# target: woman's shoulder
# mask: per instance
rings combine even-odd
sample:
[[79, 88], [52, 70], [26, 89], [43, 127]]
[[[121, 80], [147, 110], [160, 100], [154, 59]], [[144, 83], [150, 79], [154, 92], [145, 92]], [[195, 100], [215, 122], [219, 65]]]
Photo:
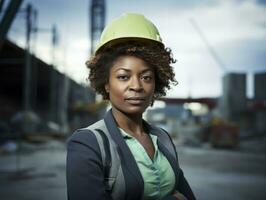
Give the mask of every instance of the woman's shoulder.
[[67, 142], [74, 141], [86, 141], [93, 140], [91, 139], [96, 137], [94, 135], [93, 137], [92, 131], [88, 129], [78, 129], [74, 131], [70, 136], [67, 141]]
[[74, 132], [68, 139], [67, 142], [67, 148], [68, 154], [71, 152], [75, 152], [80, 154], [82, 152], [89, 156], [92, 156], [93, 158], [97, 158], [96, 157], [100, 159], [100, 148], [96, 138], [92, 131], [88, 129], [79, 129], [75, 131]]
[[78, 129], [71, 134], [67, 141], [67, 156], [68, 160], [75, 160], [75, 162], [82, 163], [90, 161], [97, 162], [99, 165], [101, 162], [101, 153], [99, 145], [96, 138], [94, 134], [91, 129], [85, 128], [81, 128], [83, 129]]
[[[93, 132], [93, 128], [92, 128], [94, 124], [91, 125], [87, 127], [78, 129], [73, 132], [69, 138], [68, 137], [67, 144], [68, 144], [73, 142], [83, 144], [88, 146], [92, 146], [92, 147], [96, 145], [97, 147], [97, 141], [96, 137]], [[95, 123], [95, 124], [99, 122], [99, 121]]]

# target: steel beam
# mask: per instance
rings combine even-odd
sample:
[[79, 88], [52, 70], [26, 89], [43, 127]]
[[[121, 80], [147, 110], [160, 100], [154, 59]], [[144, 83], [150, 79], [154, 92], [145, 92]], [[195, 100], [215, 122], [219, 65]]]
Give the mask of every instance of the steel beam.
[[7, 8], [2, 19], [0, 23], [0, 49], [2, 48], [3, 44], [9, 29], [10, 29], [12, 23], [19, 9], [21, 4], [22, 4], [23, 0], [11, 0], [7, 7]]

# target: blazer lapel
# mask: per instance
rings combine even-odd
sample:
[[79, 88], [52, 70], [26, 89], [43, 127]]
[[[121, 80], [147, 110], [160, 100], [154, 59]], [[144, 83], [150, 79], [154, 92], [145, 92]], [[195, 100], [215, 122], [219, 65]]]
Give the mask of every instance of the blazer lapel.
[[179, 168], [178, 160], [171, 155], [171, 154], [161, 141], [163, 140], [159, 139], [163, 136], [162, 135], [161, 131], [156, 128], [154, 128], [150, 125], [144, 120], [144, 124], [149, 131], [149, 133], [157, 136], [158, 138], [158, 147], [159, 149], [167, 159], [169, 162], [175, 174], [175, 178], [176, 180], [175, 185], [177, 188], [179, 172], [180, 171]]
[[179, 170], [178, 163], [177, 163], [175, 158], [171, 155], [167, 149], [160, 141], [160, 139], [158, 139], [158, 147], [167, 159], [169, 162], [175, 174], [175, 178], [176, 180], [175, 184], [175, 188], [177, 187], [178, 183]]
[[118, 151], [120, 157], [126, 185], [126, 199], [141, 199], [142, 194], [143, 192], [144, 184], [143, 179], [136, 162], [131, 152], [118, 128], [117, 123], [113, 117], [111, 109], [107, 112], [107, 113], [104, 119], [107, 128], [112, 138], [117, 145]]

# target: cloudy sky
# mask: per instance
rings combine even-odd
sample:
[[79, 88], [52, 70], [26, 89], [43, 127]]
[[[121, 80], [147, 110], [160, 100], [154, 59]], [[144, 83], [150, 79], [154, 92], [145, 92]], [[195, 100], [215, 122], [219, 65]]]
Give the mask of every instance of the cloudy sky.
[[[106, 23], [126, 12], [135, 12], [143, 14], [152, 21], [158, 27], [165, 45], [171, 48], [175, 58], [179, 61], [173, 65], [179, 85], [173, 87], [168, 93], [167, 97], [218, 97], [221, 93], [221, 78], [225, 73], [234, 72], [247, 73], [248, 89], [248, 96], [252, 96], [252, 74], [259, 72], [266, 72], [266, 1], [260, 0], [189, 0], [185, 1], [177, 0], [106, 0]], [[57, 25], [60, 35], [60, 43], [56, 52], [56, 56], [54, 61], [57, 65], [58, 70], [68, 74], [79, 82], [86, 83], [86, 78], [87, 72], [84, 64], [89, 54], [90, 45], [89, 34], [89, 6], [91, 1], [87, 0], [77, 0], [73, 1], [69, 0], [24, 0], [23, 8], [30, 1], [34, 8], [38, 10], [38, 23], [40, 28], [51, 28], [53, 24]], [[37, 56], [49, 63], [51, 62], [51, 35], [47, 32], [42, 32], [37, 35], [34, 50]], [[25, 21], [24, 16], [21, 12], [17, 17], [8, 36], [19, 45], [24, 47], [25, 41]], [[209, 52], [207, 47], [198, 32], [190, 21], [195, 22], [223, 64], [225, 69], [222, 69], [215, 58]]]

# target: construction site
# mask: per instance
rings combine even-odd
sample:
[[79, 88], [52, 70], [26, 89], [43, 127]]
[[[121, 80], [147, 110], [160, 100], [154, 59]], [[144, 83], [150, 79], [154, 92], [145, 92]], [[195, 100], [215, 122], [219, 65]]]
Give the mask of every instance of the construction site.
[[[38, 16], [42, 14], [42, 10], [38, 10], [34, 1], [30, 2], [21, 0], [0, 0], [0, 200], [29, 200], [33, 199], [48, 200], [53, 199], [60, 200], [67, 199], [66, 182], [66, 141], [73, 132], [79, 128], [88, 126], [101, 119], [110, 107], [107, 101], [103, 101], [92, 89], [89, 84], [79, 82], [72, 77], [70, 72], [65, 74], [64, 67], [55, 62], [60, 38], [60, 24], [49, 21], [51, 27], [43, 27], [43, 24], [38, 24]], [[195, 20], [190, 20], [191, 28], [213, 60], [222, 71], [221, 86], [221, 93], [218, 97], [208, 96], [197, 97], [189, 96], [180, 98], [174, 97], [163, 97], [155, 101], [155, 106], [147, 110], [144, 118], [149, 122], [163, 128], [168, 131], [174, 142], [178, 153], [180, 165], [197, 198], [201, 200], [208, 200], [213, 199], [220, 200], [233, 199], [237, 200], [254, 199], [264, 199], [266, 195], [266, 88], [266, 61], [263, 69], [252, 74], [252, 96], [247, 96], [248, 84], [248, 73], [244, 71], [240, 72], [232, 71], [223, 62], [219, 55]], [[87, 11], [88, 35], [89, 47], [87, 55], [92, 55], [107, 20], [107, 0], [90, 0], [83, 4]], [[35, 38], [44, 33], [48, 36], [50, 63], [43, 59], [35, 52]], [[23, 28], [24, 45], [20, 45], [15, 39], [11, 37], [13, 25], [17, 20]]]

